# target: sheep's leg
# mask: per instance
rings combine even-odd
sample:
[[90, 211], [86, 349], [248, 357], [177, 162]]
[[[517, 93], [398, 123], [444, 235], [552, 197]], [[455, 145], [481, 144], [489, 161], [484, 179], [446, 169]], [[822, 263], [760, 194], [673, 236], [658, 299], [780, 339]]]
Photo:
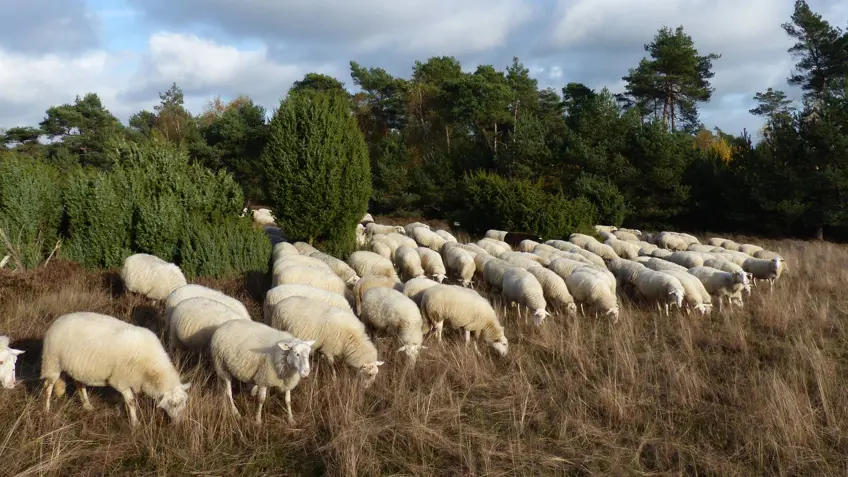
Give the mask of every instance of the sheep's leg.
[[51, 399], [53, 391], [53, 388], [58, 378], [54, 379], [45, 379], [44, 383], [44, 387], [46, 388], [45, 412], [50, 412], [51, 403]]
[[583, 304], [581, 301], [579, 304], [580, 311], [580, 315], [583, 316], [585, 316], [584, 307], [583, 309]]
[[128, 389], [120, 391], [123, 397], [129, 413], [130, 417], [130, 423], [132, 428], [136, 428], [138, 425], [137, 413], [134, 394], [131, 389]]
[[471, 337], [471, 333], [470, 330], [467, 329], [464, 331], [465, 343], [466, 348], [469, 343]]
[[327, 362], [328, 362], [332, 372], [332, 379], [335, 381], [337, 378], [336, 370], [334, 364], [334, 357], [325, 355]]
[[253, 385], [250, 392], [251, 397], [255, 397], [257, 393], [259, 388], [258, 385]]
[[267, 387], [260, 385], [258, 393], [258, 403], [256, 412], [255, 419], [256, 424], [261, 424], [262, 422], [261, 414], [267, 395]]
[[[237, 417], [240, 417], [240, 414], [234, 402], [232, 391], [232, 380], [228, 377], [222, 379], [224, 383], [225, 392], [231, 407], [232, 414]], [[258, 389], [255, 384], [250, 394], [255, 395], [255, 389]]]
[[774, 284], [774, 279], [769, 279], [770, 287], [770, 293], [773, 292]]
[[435, 323], [435, 325], [437, 336], [437, 341], [440, 342], [442, 341], [442, 333], [444, 325], [444, 324], [445, 323], [442, 321]]
[[290, 425], [294, 425], [294, 420], [292, 411], [291, 406], [291, 390], [286, 390], [285, 395], [285, 401], [288, 418], [288, 421]]
[[89, 400], [89, 398], [85, 384], [75, 380], [75, 384], [79, 393], [80, 393], [80, 398], [84, 409], [88, 411], [92, 411], [94, 409]]

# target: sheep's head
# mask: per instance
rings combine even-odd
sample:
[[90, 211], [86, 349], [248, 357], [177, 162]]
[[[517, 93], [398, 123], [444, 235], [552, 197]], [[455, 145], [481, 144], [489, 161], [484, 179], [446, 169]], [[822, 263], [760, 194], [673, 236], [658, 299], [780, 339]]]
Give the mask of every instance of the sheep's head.
[[619, 318], [620, 310], [618, 306], [615, 306], [604, 312], [604, 315], [609, 315], [612, 319], [614, 324], [618, 322]]
[[286, 374], [286, 369], [294, 369], [302, 379], [306, 377], [310, 374], [310, 365], [309, 360], [312, 349], [316, 340], [309, 340], [307, 341], [294, 338], [292, 339], [284, 340], [277, 343], [278, 348], [285, 352], [285, 362], [278, 364], [276, 370], [278, 375], [282, 376]]
[[681, 308], [683, 304], [684, 294], [682, 290], [675, 288], [669, 292], [669, 296], [671, 300], [671, 302], [675, 304], [678, 308]]
[[420, 344], [405, 344], [396, 351], [405, 353], [408, 359], [413, 363], [417, 360], [419, 353], [421, 349], [426, 349], [427, 347]]
[[783, 260], [782, 257], [777, 256], [771, 259], [771, 267], [772, 269], [775, 273], [780, 270], [781, 262], [782, 264]]
[[704, 303], [700, 303], [693, 306], [694, 310], [700, 314], [701, 315], [706, 315], [709, 311], [709, 307], [710, 309], [712, 305], [711, 305]]
[[576, 316], [577, 312], [577, 307], [576, 303], [572, 302], [573, 303], [568, 303], [566, 306], [566, 311], [567, 315], [572, 317]]
[[736, 272], [732, 272], [733, 278], [734, 283], [748, 284], [748, 277], [745, 272], [741, 271], [734, 271]]
[[179, 422], [183, 419], [183, 414], [187, 406], [188, 396], [187, 391], [191, 385], [190, 383], [185, 383], [177, 386], [171, 390], [164, 393], [156, 406], [163, 409], [175, 423]]
[[545, 318], [551, 314], [544, 309], [545, 308], [540, 308], [535, 310], [533, 314], [534, 320], [534, 324], [537, 326], [541, 326]]
[[396, 232], [401, 234], [406, 235], [406, 231], [404, 227], [402, 226], [395, 226], [394, 228]]
[[433, 277], [438, 283], [443, 283], [443, 281], [448, 277], [444, 274], [434, 274]]
[[498, 353], [502, 357], [507, 355], [508, 349], [508, 340], [505, 335], [501, 335], [498, 339], [492, 342], [491, 345]]
[[15, 374], [17, 356], [24, 353], [24, 351], [15, 349], [9, 347], [9, 338], [5, 336], [0, 336], [0, 379], [4, 388], [9, 389], [13, 388], [16, 385]]
[[[736, 296], [732, 296], [731, 298], [730, 296], [730, 301], [733, 306], [743, 307], [743, 301], [740, 297]], [[750, 287], [748, 289], [750, 292]]]
[[368, 388], [374, 381], [378, 373], [378, 367], [385, 363], [382, 361], [375, 361], [375, 362], [366, 364], [360, 367], [359, 373], [361, 374], [364, 379], [362, 383], [363, 388]]

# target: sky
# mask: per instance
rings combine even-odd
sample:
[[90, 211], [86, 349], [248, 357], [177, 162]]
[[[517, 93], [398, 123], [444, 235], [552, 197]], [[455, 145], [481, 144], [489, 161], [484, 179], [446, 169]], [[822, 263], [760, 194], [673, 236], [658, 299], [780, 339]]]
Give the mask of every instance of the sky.
[[[729, 133], [756, 132], [763, 122], [750, 114], [754, 94], [770, 87], [782, 89], [797, 99], [801, 93], [785, 83], [795, 61], [786, 53], [792, 42], [779, 25], [790, 18], [793, 0], [461, 0], [0, 0], [3, 24], [0, 30], [0, 128], [38, 124], [48, 107], [71, 102], [90, 91], [99, 94], [106, 107], [125, 123], [134, 112], [151, 108], [174, 81], [183, 89], [188, 109], [197, 115], [215, 95], [229, 100], [243, 93], [273, 111], [292, 83], [311, 71], [335, 76], [353, 91], [348, 62], [352, 60], [369, 67], [382, 67], [395, 76], [409, 77], [415, 61], [435, 56], [456, 56], [468, 72], [485, 63], [504, 70], [517, 55], [542, 86], [559, 90], [569, 82], [581, 82], [594, 89], [624, 90], [622, 77], [646, 55], [644, 48], [659, 28], [683, 25], [701, 54], [718, 53], [723, 56], [714, 62], [713, 99], [701, 107], [701, 119], [709, 129], [716, 126]], [[841, 0], [808, 0], [809, 5], [833, 25], [848, 28], [848, 2]]]

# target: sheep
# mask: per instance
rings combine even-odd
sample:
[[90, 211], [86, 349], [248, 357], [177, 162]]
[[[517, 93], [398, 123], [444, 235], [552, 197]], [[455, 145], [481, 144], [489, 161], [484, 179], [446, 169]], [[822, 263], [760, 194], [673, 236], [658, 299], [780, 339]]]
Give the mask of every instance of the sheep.
[[354, 283], [360, 278], [353, 269], [345, 262], [328, 254], [321, 252], [313, 252], [308, 257], [317, 259], [327, 264], [334, 273], [347, 283]]
[[[591, 264], [601, 268], [605, 268], [605, 260], [600, 256], [588, 250], [582, 249], [576, 249], [573, 253], [581, 256], [585, 259]], [[612, 258], [618, 258], [617, 256]]]
[[720, 244], [720, 247], [731, 251], [739, 251], [741, 245], [731, 240], [726, 240]]
[[52, 323], [44, 335], [40, 376], [46, 389], [45, 412], [50, 412], [50, 401], [55, 387], [59, 396], [63, 387], [56, 386], [63, 371], [74, 379], [84, 408], [89, 411], [94, 408], [89, 401], [86, 386], [104, 386], [108, 384], [122, 395], [129, 412], [131, 428], [136, 428], [138, 424], [134, 394], [141, 392], [157, 400], [157, 407], [162, 408], [175, 423], [180, 422], [187, 405], [189, 384], [183, 384], [178, 373], [158, 338], [153, 332], [145, 328], [127, 323], [110, 316], [91, 312], [75, 312], [60, 316]]
[[513, 248], [518, 247], [522, 241], [527, 240], [536, 242], [540, 242], [542, 238], [535, 234], [514, 232], [508, 232], [501, 240]]
[[169, 318], [175, 306], [185, 300], [191, 298], [202, 297], [214, 300], [226, 306], [236, 313], [241, 315], [246, 319], [251, 319], [250, 313], [242, 302], [217, 290], [200, 285], [194, 284], [188, 284], [173, 291], [165, 300], [165, 316]]
[[634, 242], [629, 242], [612, 237], [604, 241], [605, 245], [609, 246], [618, 257], [632, 260], [639, 256], [640, 246]]
[[442, 283], [447, 276], [447, 272], [441, 255], [437, 252], [427, 247], [417, 247], [417, 251], [419, 255], [422, 268], [424, 269], [424, 273], [437, 281], [437, 282]]
[[416, 248], [411, 248], [404, 246], [400, 246], [395, 253], [395, 261], [401, 273], [402, 279], [407, 280], [424, 275], [425, 272], [422, 266], [421, 258]]
[[749, 282], [745, 272], [740, 271], [729, 273], [705, 266], [694, 267], [689, 269], [688, 273], [698, 278], [706, 289], [708, 293], [718, 298], [719, 302], [719, 310], [722, 310], [722, 301], [726, 297], [731, 306], [734, 304], [733, 297], [740, 296], [745, 286]]
[[692, 267], [703, 266], [704, 260], [715, 257], [711, 254], [705, 254], [697, 252], [687, 251], [677, 251], [665, 259], [671, 262], [677, 264], [687, 269]]
[[526, 270], [537, 279], [543, 289], [545, 300], [554, 309], [564, 310], [570, 316], [576, 316], [576, 305], [574, 299], [571, 295], [563, 278], [553, 271], [547, 268], [541, 267], [533, 267]]
[[281, 242], [274, 245], [272, 253], [272, 261], [275, 262], [280, 259], [287, 256], [298, 256], [300, 253], [293, 245], [287, 242]]
[[367, 245], [368, 241], [367, 237], [365, 233], [365, 226], [361, 223], [356, 225], [355, 233], [356, 239], [356, 243], [357, 247], [363, 247]]
[[650, 269], [655, 271], [668, 270], [673, 270], [686, 271], [687, 268], [672, 262], [658, 258], [652, 257], [637, 257], [636, 261], [643, 264], [646, 267]]
[[587, 244], [592, 243], [599, 243], [596, 238], [588, 235], [578, 233], [574, 233], [569, 237], [568, 241], [573, 244], [585, 249]]
[[616, 236], [611, 233], [600, 231], [602, 232], [596, 232], [596, 235], [600, 236], [602, 241], [603, 240], [605, 241], [611, 238], [616, 240]]
[[533, 310], [534, 324], [541, 327], [544, 318], [550, 314], [546, 311], [547, 303], [544, 296], [544, 291], [538, 280], [526, 270], [522, 268], [510, 268], [504, 272], [502, 283], [502, 292], [504, 296], [509, 302], [524, 306]]
[[124, 260], [120, 275], [126, 289], [131, 292], [141, 294], [155, 301], [165, 300], [172, 291], [187, 284], [186, 279], [181, 270], [177, 265], [165, 261], [153, 255], [139, 253], [128, 257]]
[[314, 341], [304, 341], [287, 332], [281, 331], [261, 323], [249, 321], [231, 321], [219, 327], [210, 339], [210, 350], [215, 371], [218, 377], [223, 381], [224, 387], [232, 412], [236, 416], [241, 416], [232, 397], [232, 378], [253, 385], [255, 389], [251, 394], [256, 394], [258, 403], [255, 418], [256, 424], [261, 424], [262, 420], [261, 416], [268, 389], [275, 387], [284, 392], [288, 421], [293, 426], [294, 420], [291, 408], [291, 390], [295, 388], [301, 379], [307, 377], [310, 372], [309, 358]]
[[396, 232], [401, 234], [405, 234], [405, 229], [401, 226], [382, 225], [372, 222], [365, 225], [366, 231], [366, 235], [370, 237], [376, 234], [387, 234], [392, 232]]
[[647, 299], [656, 303], [659, 310], [665, 309], [666, 316], [669, 316], [669, 304], [675, 304], [678, 308], [682, 307], [685, 290], [683, 286], [678, 279], [673, 276], [656, 271], [650, 270], [643, 270], [637, 275], [635, 285], [640, 294]]
[[295, 266], [286, 268], [274, 273], [272, 281], [272, 286], [276, 286], [286, 284], [297, 284], [308, 285], [323, 289], [327, 291], [339, 294], [344, 295], [346, 288], [345, 282], [331, 271], [307, 266]]
[[444, 239], [447, 242], [459, 243], [455, 236], [444, 230], [435, 230], [434, 232]]
[[640, 236], [632, 233], [628, 231], [620, 230], [612, 231], [612, 235], [619, 240], [623, 241], [634, 242], [640, 242]]
[[776, 257], [780, 257], [783, 260], [782, 256], [775, 252], [763, 249], [754, 252], [752, 256], [755, 258], [766, 259], [770, 260]]
[[491, 229], [485, 233], [484, 237], [487, 238], [493, 239], [498, 241], [502, 241], [505, 237], [507, 233], [506, 231], [503, 231]]
[[575, 270], [586, 266], [586, 263], [566, 258], [559, 258], [552, 261], [547, 268], [553, 271], [562, 278], [564, 279], [571, 274]]
[[173, 354], [179, 346], [189, 349], [199, 349], [206, 348], [216, 328], [225, 322], [233, 320], [252, 320], [249, 316], [245, 316], [234, 311], [226, 305], [216, 300], [200, 296], [186, 299], [179, 302], [171, 311], [167, 317], [168, 323], [168, 338], [169, 350]]
[[770, 260], [754, 258], [751, 258], [745, 261], [742, 265], [743, 270], [752, 274], [754, 280], [768, 280], [770, 284], [770, 290], [773, 290], [774, 282], [781, 275], [782, 271], [781, 265], [784, 261], [779, 257], [775, 257]]
[[561, 251], [570, 252], [574, 252], [578, 250], [583, 250], [582, 247], [579, 247], [568, 241], [558, 240], [552, 239], [544, 242], [544, 244], [555, 248]]
[[671, 250], [661, 248], [657, 248], [651, 252], [650, 256], [656, 258], [662, 259], [666, 259], [671, 256], [674, 252]]
[[724, 250], [723, 252], [714, 254], [716, 258], [722, 258], [735, 264], [741, 267], [744, 263], [744, 262], [752, 257], [748, 255], [738, 251]]
[[[409, 236], [395, 232], [390, 232], [392, 233], [385, 234], [386, 238], [392, 241], [398, 246], [404, 246], [415, 249], [419, 245], [415, 239]], [[427, 229], [420, 228], [421, 231], [430, 231]], [[395, 249], [398, 247], [392, 247]]]
[[535, 250], [538, 245], [543, 245], [533, 240], [525, 239], [520, 242], [517, 247], [517, 251], [531, 253]]
[[497, 257], [499, 258], [521, 268], [526, 268], [541, 267], [542, 265], [541, 261], [548, 264], [551, 262], [536, 255], [530, 254], [526, 254], [522, 252], [506, 252]]
[[0, 337], [0, 379], [4, 388], [9, 389], [15, 388], [16, 380], [15, 376], [17, 356], [22, 355], [24, 351], [16, 349], [10, 347], [10, 338], [4, 335]]
[[684, 289], [684, 303], [687, 307], [687, 313], [690, 308], [696, 311], [702, 315], [709, 313], [712, 307], [711, 297], [701, 281], [696, 277], [690, 273], [676, 270], [662, 270], [660, 272], [671, 276], [678, 279]]
[[687, 251], [703, 253], [710, 253], [715, 247], [710, 245], [696, 244], [693, 243], [688, 246], [686, 250]]
[[592, 266], [586, 266], [576, 269], [586, 273], [591, 273], [596, 275], [604, 281], [615, 295], [617, 288], [617, 282], [616, 278], [608, 269], [604, 268], [603, 269]]
[[660, 248], [668, 250], [676, 250], [681, 251], [686, 249], [689, 245], [686, 240], [679, 236], [670, 234], [666, 232], [662, 232], [659, 237], [657, 244]]
[[756, 245], [750, 244], [741, 244], [739, 247], [739, 251], [748, 255], [753, 256], [757, 252], [764, 250], [762, 247]]
[[490, 261], [497, 258], [493, 256], [488, 254], [479, 254], [474, 256], [475, 266], [475, 278], [485, 281], [484, 269], [486, 264]]
[[364, 325], [352, 312], [331, 307], [321, 302], [304, 297], [294, 296], [280, 301], [274, 309], [271, 324], [274, 328], [286, 331], [302, 339], [314, 340], [313, 349], [321, 353], [332, 366], [336, 357], [342, 357], [347, 365], [357, 370], [364, 379], [362, 383], [364, 388], [369, 387], [374, 381], [383, 362], [378, 360], [377, 351], [373, 343], [366, 333]]
[[595, 225], [594, 228], [597, 232], [602, 232], [611, 233], [617, 230], [617, 226], [599, 225]]
[[613, 318], [613, 323], [618, 323], [619, 309], [615, 293], [611, 290], [606, 282], [599, 276], [589, 272], [587, 267], [583, 267], [574, 271], [564, 278], [568, 289], [575, 301], [579, 304], [582, 312], [584, 303], [592, 307], [598, 311], [603, 315], [608, 315]]
[[304, 255], [292, 255], [288, 256], [284, 256], [273, 262], [272, 270], [272, 274], [280, 272], [285, 268], [306, 266], [313, 268], [317, 268], [328, 272], [333, 273], [332, 268], [326, 263], [316, 258]]
[[508, 351], [508, 340], [492, 306], [487, 300], [473, 290], [453, 285], [440, 285], [428, 288], [422, 295], [420, 307], [423, 319], [436, 328], [437, 341], [442, 342], [442, 333], [445, 322], [452, 328], [464, 330], [465, 344], [469, 343], [473, 332], [476, 338], [481, 338], [494, 349], [501, 356], [506, 356]]
[[389, 277], [398, 280], [398, 276], [391, 261], [375, 253], [367, 251], [356, 251], [349, 256], [347, 262], [356, 272], [361, 277], [372, 275]]
[[633, 286], [635, 287], [636, 276], [643, 270], [647, 268], [644, 264], [638, 261], [634, 261], [623, 259], [617, 259], [609, 262], [608, 267], [611, 272], [616, 278], [618, 286], [621, 287], [625, 285]]
[[361, 315], [361, 308], [362, 298], [369, 289], [377, 287], [392, 288], [399, 291], [403, 289], [403, 283], [394, 278], [379, 276], [366, 276], [354, 285], [353, 291], [354, 301], [354, 310], [357, 315]]
[[497, 257], [503, 253], [510, 251], [510, 248], [504, 247], [505, 243], [497, 241], [493, 239], [487, 238], [477, 240], [476, 245], [483, 249], [487, 253]]
[[727, 239], [723, 238], [713, 237], [714, 238], [709, 238], [707, 242], [707, 245], [714, 247], [720, 247]]
[[744, 273], [747, 277], [746, 285], [743, 291], [747, 296], [750, 295], [751, 289], [750, 284], [753, 277], [752, 273], [745, 272], [741, 266], [727, 260], [723, 257], [717, 257], [717, 258], [705, 260], [703, 266], [718, 269], [718, 270], [731, 273], [738, 272]]
[[367, 223], [371, 223], [375, 221], [370, 213], [366, 213], [362, 218], [360, 221], [360, 225], [366, 225]]
[[393, 249], [385, 243], [381, 242], [376, 242], [372, 241], [370, 247], [370, 251], [382, 257], [387, 259], [391, 259], [393, 253]]
[[502, 288], [503, 276], [506, 270], [517, 267], [509, 262], [498, 258], [494, 258], [485, 262], [483, 272], [483, 279], [490, 287], [496, 290], [501, 290]]
[[637, 229], [623, 228], [623, 227], [615, 230], [613, 233], [619, 232], [636, 236], [638, 241], [642, 240], [644, 236], [643, 232]]
[[465, 250], [475, 254], [489, 254], [485, 249], [474, 243], [467, 243], [463, 244], [459, 244], [460, 247]]
[[262, 226], [275, 224], [275, 219], [269, 209], [261, 208], [252, 211], [253, 221]]
[[344, 296], [308, 285], [296, 284], [283, 284], [269, 289], [266, 293], [263, 305], [263, 317], [265, 324], [269, 323], [272, 315], [274, 306], [282, 300], [291, 296], [304, 296], [327, 304], [338, 309], [351, 310], [352, 308], [350, 304]]
[[452, 247], [448, 249], [443, 256], [445, 266], [448, 271], [459, 279], [462, 286], [467, 287], [471, 285], [476, 269], [474, 258], [471, 253], [461, 248]]
[[397, 351], [405, 353], [410, 362], [414, 364], [423, 345], [423, 320], [417, 304], [405, 294], [393, 289], [377, 287], [369, 290], [363, 295], [360, 318], [366, 324], [378, 330], [386, 331], [397, 336], [402, 345]]
[[419, 277], [408, 281], [404, 284], [402, 292], [406, 296], [413, 300], [416, 304], [420, 306], [420, 302], [424, 291], [440, 283], [425, 277]]
[[310, 244], [305, 242], [300, 241], [293, 243], [294, 247], [298, 250], [301, 255], [307, 256], [314, 252], [317, 252], [318, 250]]
[[414, 222], [404, 226], [404, 228], [406, 235], [411, 236], [412, 236], [412, 231], [417, 228], [422, 228], [427, 230], [431, 230], [430, 226], [429, 225], [418, 222]]

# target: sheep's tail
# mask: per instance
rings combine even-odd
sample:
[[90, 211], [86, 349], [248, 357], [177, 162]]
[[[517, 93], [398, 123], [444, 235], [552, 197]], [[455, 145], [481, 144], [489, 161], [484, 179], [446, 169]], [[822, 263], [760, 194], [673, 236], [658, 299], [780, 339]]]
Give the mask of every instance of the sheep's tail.
[[66, 392], [66, 383], [62, 377], [59, 377], [56, 381], [53, 386], [53, 394], [57, 397], [61, 397], [65, 396]]

